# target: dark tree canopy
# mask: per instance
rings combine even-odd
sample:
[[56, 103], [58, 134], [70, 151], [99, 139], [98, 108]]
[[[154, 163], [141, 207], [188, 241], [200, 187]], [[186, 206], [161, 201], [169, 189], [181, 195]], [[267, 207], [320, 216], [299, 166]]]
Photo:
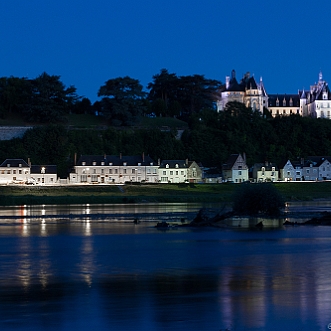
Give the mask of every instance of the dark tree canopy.
[[142, 115], [145, 109], [144, 99], [146, 95], [140, 82], [127, 76], [108, 80], [104, 85], [100, 87], [98, 94], [99, 97], [103, 97], [101, 102], [102, 104], [102, 111], [105, 117], [110, 120], [111, 123], [115, 125], [126, 125], [134, 123], [138, 116]]
[[150, 90], [148, 98], [152, 103], [154, 112], [158, 115], [167, 116], [172, 116], [189, 115], [193, 113], [198, 112], [204, 108], [213, 108], [221, 85], [219, 81], [210, 79], [206, 79], [203, 75], [184, 76], [178, 77], [173, 73], [170, 74], [166, 69], [162, 69], [160, 73], [153, 76], [153, 81], [146, 86]]
[[29, 105], [31, 98], [32, 89], [32, 85], [31, 81], [25, 78], [9, 77], [9, 78], [3, 76], [0, 80], [0, 117], [5, 118], [11, 113], [22, 113], [27, 105]]
[[70, 107], [71, 107], [76, 99], [76, 88], [72, 86], [66, 88], [60, 80], [60, 76], [50, 75], [43, 73], [32, 82], [32, 91], [30, 107], [27, 107], [24, 111], [25, 118], [30, 122], [53, 123], [65, 121], [65, 117], [69, 112]]
[[18, 113], [22, 115], [26, 121], [40, 123], [50, 123], [63, 122], [73, 104], [77, 99], [76, 88], [72, 86], [66, 88], [60, 80], [60, 76], [52, 76], [44, 73], [36, 78], [31, 80], [24, 78], [17, 78], [13, 77], [0, 79], [0, 116], [4, 118], [10, 113]]

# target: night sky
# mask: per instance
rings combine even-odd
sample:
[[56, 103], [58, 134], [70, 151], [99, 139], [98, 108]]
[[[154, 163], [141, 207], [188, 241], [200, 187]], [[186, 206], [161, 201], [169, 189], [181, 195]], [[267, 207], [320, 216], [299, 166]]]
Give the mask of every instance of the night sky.
[[0, 41], [0, 77], [8, 76], [35, 78], [43, 72], [61, 76], [61, 80], [66, 86], [74, 85], [79, 95], [88, 97], [93, 102], [98, 100], [97, 94], [99, 87], [112, 78], [127, 76], [138, 79], [144, 88], [163, 67], [178, 75], [201, 74], [208, 78], [224, 81], [234, 68], [239, 78], [248, 71], [259, 80], [261, 75], [268, 93], [297, 93], [298, 89], [307, 88], [318, 80], [318, 72], [322, 70], [324, 80], [331, 82], [331, 59], [330, 27], [331, 0], [323, 0], [318, 2], [289, 0], [267, 1], [253, 0], [249, 1], [235, 0], [230, 1], [216, 0], [120, 0], [82, 0], [78, 1], [56, 0], [2, 0], [0, 4]]

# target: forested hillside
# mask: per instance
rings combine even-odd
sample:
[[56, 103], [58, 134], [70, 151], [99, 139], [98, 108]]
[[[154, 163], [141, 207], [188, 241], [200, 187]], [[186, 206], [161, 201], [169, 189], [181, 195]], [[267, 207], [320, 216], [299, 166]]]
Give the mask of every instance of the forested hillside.
[[195, 113], [190, 117], [189, 126], [182, 135], [181, 139], [176, 138], [176, 130], [163, 131], [158, 128], [128, 128], [120, 130], [112, 127], [97, 130], [93, 129], [71, 129], [62, 125], [54, 125], [40, 126], [27, 131], [22, 139], [15, 139], [8, 141], [0, 141], [0, 159], [13, 158], [29, 158], [33, 164], [57, 164], [60, 176], [65, 177], [68, 171], [73, 164], [75, 154], [117, 154], [121, 153], [127, 155], [142, 154], [149, 155], [156, 161], [160, 159], [187, 159], [199, 161], [205, 166], [213, 166], [220, 167], [231, 153], [246, 153], [248, 165], [258, 162], [268, 161], [279, 163], [286, 159], [298, 159], [312, 155], [331, 155], [331, 121], [327, 119], [316, 119], [294, 115], [288, 117], [266, 118], [239, 103], [229, 103], [226, 110], [220, 114], [208, 109]]

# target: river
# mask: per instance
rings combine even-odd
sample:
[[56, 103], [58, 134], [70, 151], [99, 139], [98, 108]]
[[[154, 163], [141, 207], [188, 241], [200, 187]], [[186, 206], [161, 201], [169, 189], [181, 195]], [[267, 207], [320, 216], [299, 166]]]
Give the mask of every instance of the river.
[[[156, 214], [175, 216], [176, 222], [185, 223], [202, 207], [197, 204], [153, 204], [145, 205], [24, 206], [2, 208], [0, 223], [0, 330], [181, 330], [326, 330], [331, 320], [331, 227], [272, 227], [261, 230], [245, 228], [199, 228], [175, 227], [165, 231], [158, 230], [154, 226], [158, 220]], [[288, 205], [289, 211], [303, 211], [306, 206], [308, 211], [327, 210], [329, 205]], [[139, 215], [140, 224], [134, 224], [131, 218], [132, 214]], [[221, 210], [224, 206], [206, 205], [214, 210]], [[143, 217], [150, 213], [145, 223]], [[184, 218], [182, 213], [187, 213], [188, 217]]]

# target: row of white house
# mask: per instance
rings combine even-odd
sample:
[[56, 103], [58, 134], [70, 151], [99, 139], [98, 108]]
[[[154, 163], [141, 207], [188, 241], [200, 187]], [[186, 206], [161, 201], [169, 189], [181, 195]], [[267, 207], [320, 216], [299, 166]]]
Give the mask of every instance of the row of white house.
[[134, 182], [157, 183], [164, 183], [201, 182], [202, 178], [202, 171], [200, 167], [195, 161], [183, 160], [165, 160], [156, 162], [149, 156], [142, 155], [134, 156], [120, 156], [112, 155], [84, 155], [80, 157], [78, 161], [74, 166], [69, 176], [69, 180], [71, 184], [80, 183], [103, 183], [108, 184]]
[[6, 159], [0, 166], [0, 184], [4, 184], [17, 183], [21, 184], [25, 183], [30, 184], [49, 184], [51, 185], [57, 183], [57, 169], [56, 165], [31, 165], [28, 160], [28, 163], [21, 159]]
[[245, 155], [237, 154], [233, 154], [223, 166], [223, 181], [228, 181], [238, 183], [247, 181], [262, 182], [269, 181], [274, 182], [279, 180], [284, 181], [310, 181], [331, 180], [331, 156], [312, 156], [296, 161], [287, 160], [279, 168], [276, 164], [267, 162], [263, 163], [256, 163], [249, 169], [246, 163]]
[[[202, 181], [202, 172], [201, 168], [195, 161], [183, 160], [165, 160], [156, 162], [149, 157], [143, 154], [138, 156], [90, 155], [82, 155], [73, 167], [66, 182], [68, 184], [118, 184], [130, 182], [163, 183], [178, 183], [189, 182], [197, 183]], [[22, 159], [6, 159], [0, 166], [0, 184], [45, 184], [52, 185], [60, 182], [57, 175], [57, 167], [52, 165], [32, 165]]]
[[[156, 162], [148, 156], [143, 155], [138, 156], [90, 155], [82, 155], [74, 165], [65, 183], [70, 184], [120, 184], [136, 182], [143, 183], [198, 183], [202, 182], [211, 183], [229, 182], [238, 183], [249, 181], [260, 182], [269, 181], [274, 182], [279, 180], [286, 181], [311, 181], [331, 179], [331, 156], [313, 156], [295, 162], [288, 160], [279, 167], [275, 164], [267, 162], [254, 164], [250, 169], [247, 165], [245, 154], [232, 154], [222, 168], [222, 174], [218, 173], [210, 174], [194, 161], [184, 160], [166, 160]], [[53, 185], [61, 182], [57, 175], [57, 167], [53, 165], [32, 165], [22, 159], [7, 159], [0, 166], [0, 184], [9, 184], [13, 183], [22, 184], [40, 184]]]

